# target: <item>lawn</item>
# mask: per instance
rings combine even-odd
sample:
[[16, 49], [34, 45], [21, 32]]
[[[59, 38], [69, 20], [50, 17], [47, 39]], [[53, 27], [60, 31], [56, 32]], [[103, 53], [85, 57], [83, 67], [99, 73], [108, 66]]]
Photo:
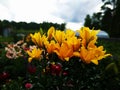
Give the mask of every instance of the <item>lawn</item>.
[[112, 54], [115, 58], [120, 59], [120, 39], [113, 39], [115, 38], [111, 39], [112, 38], [108, 39], [100, 39], [98, 40], [98, 44], [103, 45], [105, 47], [106, 51]]

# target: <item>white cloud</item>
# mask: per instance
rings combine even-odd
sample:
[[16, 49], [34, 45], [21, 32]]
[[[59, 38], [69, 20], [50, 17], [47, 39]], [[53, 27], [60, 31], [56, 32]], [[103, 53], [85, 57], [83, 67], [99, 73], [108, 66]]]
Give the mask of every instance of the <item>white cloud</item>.
[[[69, 23], [68, 26], [71, 27], [71, 26], [78, 27], [75, 25], [82, 25], [79, 23], [82, 23], [83, 24], [85, 16], [88, 14], [93, 14], [91, 13], [99, 11], [101, 3], [101, 0], [68, 0], [0, 0], [0, 12], [3, 12], [0, 15], [0, 19], [5, 19], [17, 21], [21, 21], [32, 22], [30, 21], [37, 22], [41, 22], [46, 21], [51, 22], [64, 23]], [[72, 22], [72, 26], [71, 24]], [[74, 22], [74, 26], [73, 24]]]
[[63, 20], [54, 16], [54, 15], [51, 14], [55, 11], [56, 11], [56, 5], [55, 7], [56, 3], [55, 5], [56, 1], [55, 3], [56, 0], [52, 0], [48, 2], [48, 0], [9, 0], [12, 1], [8, 4], [10, 4], [10, 9], [11, 11], [14, 15], [14, 20], [18, 21], [22, 21], [24, 20], [28, 22], [33, 21], [37, 22], [48, 21], [52, 21], [54, 22], [56, 18], [56, 22], [62, 22]]
[[70, 22], [66, 24], [66, 29], [71, 29], [75, 31], [80, 29], [83, 25], [82, 23], [80, 23]]
[[0, 5], [0, 18], [1, 20], [8, 19], [8, 20], [11, 19], [12, 16], [11, 15], [8, 9], [1, 4]]
[[61, 2], [56, 3], [59, 5], [57, 5], [59, 9], [56, 13], [56, 15], [57, 15], [62, 18], [66, 20], [66, 21], [75, 22], [84, 22], [84, 19], [87, 14], [92, 14], [94, 12], [98, 12], [100, 10], [100, 6], [102, 2], [100, 1], [102, 0], [91, 0], [93, 1], [89, 0], [67, 0], [64, 4], [62, 1], [64, 0], [60, 0]]

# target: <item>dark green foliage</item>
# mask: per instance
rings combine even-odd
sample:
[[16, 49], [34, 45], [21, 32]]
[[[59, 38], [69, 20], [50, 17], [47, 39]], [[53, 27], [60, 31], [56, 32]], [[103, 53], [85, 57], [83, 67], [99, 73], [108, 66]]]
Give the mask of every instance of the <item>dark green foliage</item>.
[[92, 28], [96, 29], [100, 29], [101, 27], [101, 14], [103, 13], [99, 12], [97, 13], [93, 13], [93, 15], [92, 16], [88, 15], [86, 16], [84, 25], [91, 28], [92, 30]]
[[104, 13], [104, 16], [102, 17], [101, 24], [101, 29], [106, 31], [109, 32], [110, 36], [111, 34], [110, 30], [111, 28], [112, 19], [109, 18], [112, 18], [112, 14], [110, 9], [108, 8], [107, 8]]
[[86, 15], [84, 26], [86, 27], [93, 28], [91, 26], [92, 20], [90, 15]]
[[[108, 34], [109, 32], [110, 37], [112, 37], [119, 38], [120, 36], [120, 0], [102, 0], [104, 4], [101, 6], [101, 11], [99, 12], [92, 13], [94, 14], [90, 17], [92, 18], [88, 18], [88, 15], [86, 16], [84, 25], [88, 24], [86, 25], [91, 28], [92, 28], [96, 27], [94, 28], [99, 29], [106, 31]], [[92, 20], [88, 20], [89, 19], [90, 19]], [[91, 25], [90, 22], [91, 21]]]
[[[107, 52], [112, 54], [112, 57], [109, 57], [100, 61], [99, 60], [99, 65], [90, 64], [86, 64], [82, 62], [77, 58], [73, 57], [74, 58], [71, 58], [69, 62], [61, 62], [58, 60], [55, 59], [57, 59], [56, 55], [53, 59], [57, 60], [54, 62], [58, 63], [56, 62], [58, 61], [61, 66], [62, 69], [59, 74], [53, 74], [49, 72], [49, 70], [45, 72], [43, 72], [43, 68], [47, 68], [45, 67], [50, 65], [48, 64], [50, 63], [46, 64], [47, 60], [43, 60], [39, 61], [34, 60], [30, 63], [27, 62], [27, 57], [28, 56], [10, 60], [5, 57], [5, 53], [4, 49], [1, 49], [0, 64], [0, 74], [3, 72], [5, 72], [9, 74], [8, 77], [3, 77], [6, 79], [0, 79], [1, 80], [0, 85], [1, 90], [26, 90], [25, 85], [26, 83], [30, 83], [33, 85], [31, 89], [32, 90], [119, 90], [120, 88], [120, 48], [120, 44], [119, 40], [101, 39], [99, 39], [97, 44], [99, 45], [103, 45]], [[54, 60], [50, 60], [51, 63]]]
[[6, 20], [1, 21], [0, 19], [0, 32], [1, 30], [0, 35], [2, 35], [3, 30], [6, 28], [10, 28], [15, 32], [12, 32], [13, 36], [17, 31], [22, 30], [29, 31], [30, 30], [34, 30], [32, 31], [39, 30], [41, 28], [45, 31], [43, 32], [47, 32], [48, 29], [52, 26], [54, 26], [56, 29], [63, 30], [65, 29], [65, 25], [67, 25], [65, 23], [57, 24], [59, 23], [45, 22], [41, 23], [29, 22], [31, 23], [23, 22], [17, 22], [13, 21], [9, 22], [10, 21]]

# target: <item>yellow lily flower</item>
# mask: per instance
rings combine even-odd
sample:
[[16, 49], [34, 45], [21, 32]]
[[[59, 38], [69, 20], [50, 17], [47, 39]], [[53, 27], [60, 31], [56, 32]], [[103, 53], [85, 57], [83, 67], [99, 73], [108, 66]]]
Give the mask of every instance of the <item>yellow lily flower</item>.
[[94, 56], [98, 59], [97, 60], [95, 59], [91, 60], [91, 62], [97, 65], [98, 65], [98, 60], [103, 60], [101, 59], [105, 58], [109, 56], [113, 56], [110, 54], [106, 54], [106, 51], [103, 51], [103, 46], [99, 46], [95, 51], [95, 53], [98, 53]]
[[65, 33], [63, 31], [57, 30], [54, 35], [54, 39], [60, 44], [65, 40]]
[[[80, 36], [82, 40], [82, 43], [85, 47], [87, 47], [87, 45], [89, 45], [89, 48], [91, 46], [92, 48], [96, 42], [97, 39], [97, 36], [96, 36], [99, 31], [99, 30], [90, 30], [88, 27], [83, 27], [83, 28], [81, 28], [81, 30], [79, 32], [80, 33]], [[91, 42], [91, 43], [90, 42]], [[90, 44], [89, 43], [90, 43]]]
[[53, 40], [49, 43], [48, 43], [45, 45], [48, 53], [51, 54], [49, 53], [55, 52], [53, 51], [59, 48], [59, 44], [57, 42], [56, 44], [54, 40]]
[[33, 34], [35, 35], [31, 34], [30, 35], [31, 37], [33, 42], [37, 45], [39, 46], [43, 46], [42, 45], [41, 35], [39, 31], [38, 33]]
[[27, 51], [27, 54], [31, 57], [28, 58], [28, 62], [31, 62], [33, 58], [34, 59], [38, 59], [39, 60], [41, 58], [42, 50], [35, 48], [31, 51]]
[[59, 49], [54, 51], [58, 56], [61, 60], [65, 61], [69, 61], [69, 57], [70, 59], [73, 55], [73, 50], [71, 45], [67, 42], [63, 42], [61, 46], [59, 46]]
[[68, 30], [70, 29], [66, 30], [65, 35], [65, 37], [69, 39], [70, 38], [75, 37], [75, 32], [72, 30]]
[[45, 35], [41, 36], [40, 32], [36, 33], [34, 35], [32, 34], [30, 34], [31, 37], [33, 42], [40, 47], [43, 47], [45, 41], [46, 43], [47, 39]]
[[44, 34], [41, 39], [42, 43], [42, 47], [46, 45], [48, 43], [49, 43], [48, 39]]
[[71, 45], [73, 49], [73, 51], [79, 51], [79, 50], [81, 47], [81, 40], [76, 37], [71, 37], [73, 38], [70, 38], [67, 40]]
[[97, 65], [98, 65], [98, 60], [102, 60], [104, 58], [108, 56], [111, 56], [111, 54], [106, 54], [106, 51], [103, 51], [103, 46], [101, 46], [97, 48], [92, 48], [86, 49], [85, 47], [81, 47], [80, 56], [81, 60], [86, 63], [90, 63], [91, 62]]
[[52, 39], [53, 36], [55, 32], [55, 28], [54, 27], [50, 27], [47, 33], [47, 34], [49, 40]]

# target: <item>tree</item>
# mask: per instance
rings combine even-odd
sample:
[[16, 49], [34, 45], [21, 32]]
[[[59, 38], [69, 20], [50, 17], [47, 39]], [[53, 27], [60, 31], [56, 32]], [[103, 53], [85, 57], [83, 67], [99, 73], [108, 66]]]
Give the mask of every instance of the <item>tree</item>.
[[88, 15], [86, 15], [84, 26], [91, 28], [93, 27], [91, 27], [92, 21], [91, 17], [88, 13]]
[[2, 25], [2, 21], [0, 19], [0, 35], [2, 35], [2, 34], [3, 30], [2, 32], [3, 28]]
[[110, 9], [114, 10], [115, 9], [117, 5], [117, 1], [120, 1], [118, 0], [102, 0], [104, 3], [104, 5], [100, 8], [105, 9], [109, 7], [109, 4], [112, 8]]
[[105, 9], [104, 14], [101, 21], [101, 29], [106, 31], [107, 33], [108, 31], [110, 35], [111, 33], [110, 34], [112, 20], [113, 17], [112, 16], [111, 9], [110, 8], [106, 8], [106, 11]]
[[101, 12], [97, 12], [99, 13], [93, 13], [93, 15], [92, 16], [88, 15], [86, 16], [84, 25], [87, 26], [92, 29], [92, 28], [97, 29], [101, 29]]
[[[105, 13], [107, 8], [111, 9], [109, 10], [110, 11], [108, 16], [107, 14], [108, 14], [107, 12], [106, 17], [107, 18], [110, 19], [111, 19], [111, 21], [110, 32], [109, 32], [111, 37], [120, 37], [120, 0], [101, 0], [104, 2], [104, 6], [103, 4], [102, 9], [104, 12]], [[109, 17], [110, 14], [110, 12], [112, 17], [110, 18]], [[104, 22], [102, 23], [107, 24], [107, 21], [106, 23]], [[103, 19], [106, 19], [105, 18], [103, 18]], [[111, 7], [113, 8], [110, 8]], [[105, 15], [104, 14], [104, 16], [105, 16]], [[106, 20], [103, 20], [104, 21]]]
[[101, 12], [97, 12], [99, 13], [93, 13], [92, 18], [92, 27], [94, 27], [94, 29], [101, 29]]
[[116, 37], [120, 37], [120, 0], [117, 0], [116, 7], [113, 12], [113, 16], [111, 29], [112, 33], [111, 31], [112, 35], [112, 36]]

